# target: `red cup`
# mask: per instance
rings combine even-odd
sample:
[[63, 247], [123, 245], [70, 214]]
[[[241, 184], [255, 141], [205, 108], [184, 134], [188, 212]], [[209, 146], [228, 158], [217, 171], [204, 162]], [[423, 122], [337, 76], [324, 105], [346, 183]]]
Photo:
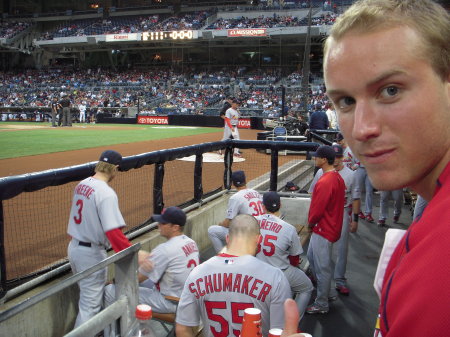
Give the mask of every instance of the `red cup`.
[[248, 308], [244, 310], [242, 326], [240, 337], [262, 337], [261, 322], [261, 310], [256, 308]]

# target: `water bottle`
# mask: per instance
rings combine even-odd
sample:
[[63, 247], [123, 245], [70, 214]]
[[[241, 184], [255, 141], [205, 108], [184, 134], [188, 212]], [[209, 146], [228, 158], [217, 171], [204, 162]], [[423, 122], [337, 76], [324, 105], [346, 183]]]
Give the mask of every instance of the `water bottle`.
[[155, 337], [155, 334], [154, 334], [150, 324], [152, 316], [152, 310], [150, 306], [145, 304], [137, 305], [135, 313], [136, 320], [132, 324], [126, 335], [128, 337]]

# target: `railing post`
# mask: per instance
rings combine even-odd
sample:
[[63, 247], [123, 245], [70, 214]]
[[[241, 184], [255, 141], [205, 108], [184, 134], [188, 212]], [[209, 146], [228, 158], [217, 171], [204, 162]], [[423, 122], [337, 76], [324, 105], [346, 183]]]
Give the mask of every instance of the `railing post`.
[[6, 286], [6, 260], [4, 242], [4, 221], [3, 202], [4, 201], [0, 200], [0, 299], [4, 297], [7, 291]]
[[224, 185], [225, 189], [230, 189], [231, 187], [231, 174], [232, 172], [233, 154], [234, 149], [228, 146], [225, 148], [224, 161]]
[[161, 214], [162, 211], [164, 207], [163, 191], [164, 169], [164, 163], [159, 163], [155, 164], [154, 180], [153, 189], [153, 210], [154, 214]]
[[277, 191], [278, 171], [278, 156], [279, 150], [272, 147], [271, 150], [271, 162], [270, 181], [270, 186], [269, 190], [272, 191]]
[[114, 263], [115, 269], [116, 299], [118, 299], [122, 296], [125, 296], [128, 300], [128, 315], [121, 317], [120, 326], [121, 336], [125, 336], [127, 331], [133, 320], [134, 316], [134, 310], [138, 303], [138, 293], [139, 289], [138, 284], [138, 258], [137, 258], [139, 251], [134, 254], [131, 254]]
[[195, 166], [194, 171], [194, 199], [197, 203], [198, 202], [202, 199], [203, 195], [202, 174], [203, 154], [196, 154]]

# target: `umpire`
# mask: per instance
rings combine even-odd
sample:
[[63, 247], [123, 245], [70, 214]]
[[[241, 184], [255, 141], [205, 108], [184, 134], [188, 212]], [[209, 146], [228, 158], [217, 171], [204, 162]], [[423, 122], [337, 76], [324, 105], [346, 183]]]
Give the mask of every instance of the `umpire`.
[[70, 100], [70, 99], [66, 93], [65, 92], [62, 96], [62, 98], [59, 103], [61, 105], [63, 113], [63, 125], [61, 126], [72, 126], [71, 110], [71, 106], [72, 104]]

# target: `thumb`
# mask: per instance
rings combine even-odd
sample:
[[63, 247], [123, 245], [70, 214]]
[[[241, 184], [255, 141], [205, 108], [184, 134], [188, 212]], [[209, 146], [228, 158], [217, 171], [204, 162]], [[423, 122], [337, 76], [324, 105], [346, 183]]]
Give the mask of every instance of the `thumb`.
[[287, 299], [284, 304], [284, 314], [285, 318], [284, 323], [284, 327], [283, 332], [281, 336], [283, 337], [287, 337], [297, 333], [298, 329], [299, 319], [300, 321], [298, 308], [296, 302], [292, 299]]

